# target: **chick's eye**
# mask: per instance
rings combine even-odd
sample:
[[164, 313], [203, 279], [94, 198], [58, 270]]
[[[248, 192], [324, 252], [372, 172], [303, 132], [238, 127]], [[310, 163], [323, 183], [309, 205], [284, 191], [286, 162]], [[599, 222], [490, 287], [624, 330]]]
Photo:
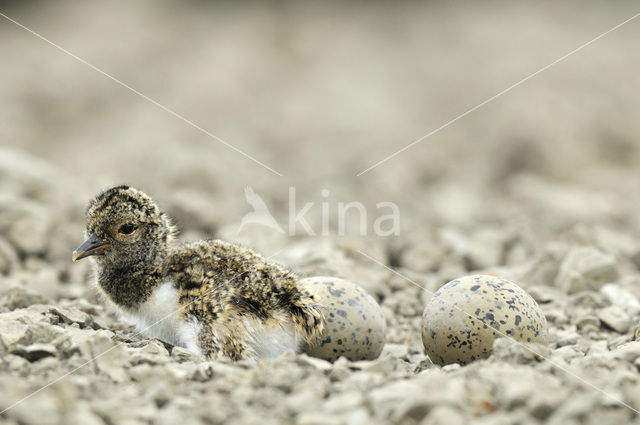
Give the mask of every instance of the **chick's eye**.
[[119, 233], [124, 234], [131, 234], [136, 228], [133, 224], [129, 223], [124, 223], [126, 224], [121, 225], [119, 229], [118, 230]]

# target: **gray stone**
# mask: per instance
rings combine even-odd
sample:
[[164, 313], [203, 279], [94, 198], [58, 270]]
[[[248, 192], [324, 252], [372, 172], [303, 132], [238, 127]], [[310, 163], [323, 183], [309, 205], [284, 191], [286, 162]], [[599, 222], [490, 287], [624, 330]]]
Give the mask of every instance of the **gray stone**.
[[49, 240], [48, 235], [51, 228], [51, 217], [40, 204], [30, 201], [22, 199], [18, 199], [6, 196], [0, 197], [0, 233], [5, 235], [10, 243], [20, 252], [32, 255], [41, 254], [45, 252]]
[[349, 362], [345, 357], [340, 357], [335, 363], [334, 361], [333, 367], [330, 372], [329, 376], [332, 381], [340, 381], [345, 380], [348, 376], [352, 374], [352, 371], [349, 366]]
[[31, 335], [28, 325], [14, 320], [7, 320], [0, 317], [0, 340], [3, 346], [10, 351], [14, 349], [17, 345], [30, 343]]
[[593, 330], [597, 330], [600, 326], [600, 321], [598, 317], [588, 314], [589, 315], [584, 315], [580, 317], [576, 320], [576, 325], [578, 329], [584, 331]]
[[389, 377], [376, 373], [366, 373], [358, 372], [350, 375], [342, 382], [336, 384], [339, 388], [343, 388], [345, 391], [349, 390], [370, 391], [374, 388], [380, 387], [387, 382], [389, 382]]
[[499, 338], [494, 341], [493, 348], [493, 356], [498, 360], [516, 364], [529, 364], [542, 361], [550, 355], [550, 349], [546, 345], [530, 343], [519, 342], [509, 338]]
[[559, 348], [552, 351], [552, 356], [557, 357], [563, 360], [567, 363], [570, 363], [572, 359], [579, 358], [583, 357], [583, 353], [575, 348], [575, 346], [564, 346]]
[[425, 418], [420, 423], [420, 425], [463, 425], [469, 423], [463, 413], [458, 409], [451, 406], [445, 406], [435, 406]]
[[10, 415], [16, 418], [21, 425], [57, 425], [61, 423], [61, 413], [59, 407], [60, 400], [55, 397], [55, 393], [51, 392], [42, 391], [29, 400], [29, 403], [20, 403], [11, 409]]
[[414, 423], [423, 419], [431, 410], [435, 404], [433, 401], [426, 398], [414, 395], [407, 395], [407, 397], [400, 401], [392, 416], [394, 423], [403, 423], [407, 421]]
[[113, 327], [111, 322], [108, 318], [104, 317], [92, 316], [92, 323], [91, 327], [96, 330], [107, 330]]
[[97, 315], [102, 314], [105, 310], [105, 306], [95, 304], [87, 301], [87, 300], [80, 298], [68, 303], [64, 303], [64, 307], [72, 307], [90, 315]]
[[501, 263], [507, 241], [510, 236], [504, 229], [488, 228], [479, 228], [473, 235], [469, 245], [463, 257], [467, 270], [479, 270], [494, 266]]
[[[26, 263], [26, 267], [30, 269], [30, 286], [32, 288], [50, 301], [60, 299], [62, 296], [62, 291], [67, 288], [58, 284], [59, 278], [58, 272], [54, 269], [39, 261], [34, 260], [35, 257], [30, 257], [31, 261]], [[77, 294], [70, 294], [74, 298], [80, 295], [79, 293]], [[31, 277], [35, 273], [35, 277]]]
[[130, 358], [130, 365], [134, 366], [142, 364], [157, 365], [165, 364], [169, 362], [169, 358], [163, 356], [141, 353], [133, 353]]
[[12, 351], [18, 345], [28, 345], [34, 342], [48, 342], [53, 340], [63, 331], [59, 328], [55, 328], [49, 324], [49, 319], [41, 313], [48, 308], [44, 306], [33, 306], [26, 309], [22, 309], [0, 314], [0, 340], [2, 344], [7, 350]]
[[632, 363], [637, 360], [640, 356], [640, 341], [633, 341], [606, 353], [607, 358], [626, 361]]
[[179, 364], [175, 363], [169, 363], [165, 365], [165, 370], [174, 380], [183, 382], [187, 380], [192, 372], [191, 368], [195, 365], [189, 362], [190, 363], [183, 363]]
[[587, 350], [587, 354], [591, 355], [596, 354], [602, 354], [608, 352], [608, 344], [606, 340], [601, 340], [603, 341], [598, 341], [591, 344]]
[[588, 312], [592, 310], [605, 307], [609, 305], [609, 303], [605, 302], [599, 294], [599, 292], [588, 290], [584, 290], [568, 295], [568, 302], [565, 308], [570, 313], [575, 314], [577, 312]]
[[67, 324], [78, 323], [82, 327], [86, 326], [91, 325], [92, 321], [91, 316], [75, 307], [64, 307], [56, 306], [50, 308], [49, 312], [58, 316], [63, 322]]
[[181, 363], [186, 362], [196, 362], [203, 359], [202, 357], [182, 347], [174, 346], [171, 350], [171, 357], [177, 361]]
[[623, 309], [616, 305], [614, 305], [601, 309], [596, 312], [597, 316], [603, 324], [619, 333], [626, 333], [630, 329], [631, 323], [631, 319]]
[[[388, 357], [401, 358], [405, 358], [408, 356], [409, 350], [406, 344], [393, 344], [389, 343], [384, 346], [382, 353], [380, 355], [381, 359]], [[421, 311], [418, 313], [420, 314], [423, 312]]]
[[606, 254], [596, 248], [583, 246], [572, 248], [565, 257], [556, 278], [556, 285], [568, 293], [574, 293], [583, 290], [599, 290], [604, 284], [616, 281], [618, 277], [618, 273], [615, 260], [612, 255]]
[[0, 291], [0, 305], [5, 307], [10, 310], [14, 310], [28, 307], [34, 304], [42, 304], [46, 302], [44, 297], [40, 294], [29, 288], [23, 286], [17, 280], [11, 281], [7, 281], [8, 279], [3, 282], [3, 287]]
[[443, 366], [441, 369], [444, 372], [453, 372], [459, 370], [461, 367], [461, 365], [456, 363], [452, 364], [451, 364]]
[[[424, 273], [438, 268], [440, 264], [447, 255], [447, 251], [443, 246], [435, 244], [423, 244], [419, 243], [404, 247], [400, 246], [394, 247], [394, 251], [398, 257], [402, 257], [402, 265], [408, 269]], [[425, 238], [431, 235], [424, 235]]]
[[206, 382], [212, 379], [214, 373], [211, 364], [207, 362], [198, 364], [191, 370], [191, 374], [189, 375], [189, 379], [200, 382]]
[[390, 375], [395, 371], [402, 367], [402, 364], [406, 364], [402, 360], [392, 357], [388, 357], [380, 360], [368, 361], [361, 361], [353, 362], [350, 367], [353, 369], [359, 369], [371, 373], [381, 373], [386, 375]]
[[329, 414], [322, 412], [302, 412], [297, 417], [295, 422], [299, 425], [344, 425], [345, 423], [344, 419], [340, 415], [336, 414]]
[[129, 351], [124, 344], [113, 340], [113, 333], [107, 330], [89, 331], [75, 330], [71, 337], [71, 343], [77, 346], [77, 348], [86, 360], [94, 359], [97, 370], [104, 372], [118, 382], [122, 382], [125, 378], [122, 367], [128, 364], [130, 357]]
[[[490, 384], [497, 384], [496, 393], [491, 399], [499, 401], [501, 408], [506, 410], [513, 411], [519, 408], [524, 407], [531, 396], [531, 385], [521, 385], [525, 380], [533, 384], [536, 379], [535, 373], [530, 369], [523, 369], [519, 370], [502, 363], [495, 363], [494, 367], [498, 366], [503, 368], [503, 370], [484, 370], [480, 371], [481, 376]], [[474, 416], [491, 408], [487, 403], [491, 403], [484, 398], [480, 398], [477, 402], [478, 403], [474, 409]], [[485, 394], [487, 390], [476, 383], [474, 390], [480, 395]], [[491, 372], [495, 373], [495, 377], [490, 375]]]
[[170, 362], [169, 353], [162, 343], [156, 340], [148, 340], [143, 342], [140, 346], [129, 350], [131, 355], [129, 361], [131, 365], [149, 364], [152, 365], [164, 364]]
[[55, 346], [48, 344], [37, 343], [26, 346], [16, 346], [10, 353], [23, 357], [31, 362], [37, 361], [43, 358], [48, 357], [55, 357], [57, 352]]
[[576, 344], [580, 338], [580, 335], [576, 331], [576, 327], [572, 326], [571, 328], [556, 331], [556, 345], [559, 347]]
[[549, 419], [548, 423], [560, 424], [565, 423], [573, 418], [579, 418], [583, 417], [593, 410], [593, 408], [599, 404], [598, 399], [601, 395], [594, 392], [590, 392], [582, 395], [581, 397], [567, 397], [564, 401], [553, 414]]
[[143, 341], [135, 346], [132, 351], [139, 354], [154, 355], [164, 356], [166, 357], [170, 355], [163, 343], [158, 340], [153, 339]]
[[20, 262], [18, 256], [13, 247], [7, 240], [0, 236], [0, 275], [7, 274], [11, 271], [20, 267]]
[[371, 419], [368, 409], [362, 407], [347, 412], [343, 414], [343, 418], [346, 424], [351, 425], [378, 425], [379, 423]]
[[547, 420], [560, 405], [562, 403], [563, 397], [559, 395], [557, 391], [530, 391], [526, 404], [528, 410], [533, 417], [541, 421]]
[[[304, 410], [307, 406], [318, 406], [322, 401], [324, 393], [323, 395], [313, 388], [305, 388], [298, 391], [294, 391], [284, 400], [286, 407], [294, 411]], [[324, 406], [323, 411], [332, 411], [328, 406]], [[331, 397], [326, 400], [327, 403], [337, 397]]]
[[565, 298], [566, 296], [563, 292], [556, 288], [550, 286], [542, 285], [539, 285], [527, 288], [527, 291], [537, 303], [542, 304], [560, 300]]
[[556, 326], [561, 327], [570, 323], [569, 317], [565, 311], [559, 308], [551, 308], [544, 311], [547, 322]]
[[631, 313], [636, 313], [640, 312], [640, 301], [629, 291], [616, 284], [605, 284], [600, 290], [600, 292], [610, 303], [619, 307]]
[[104, 423], [100, 417], [95, 413], [92, 410], [90, 406], [87, 402], [83, 401], [79, 401], [74, 403], [73, 410], [65, 417], [66, 421], [70, 424], [95, 425], [104, 425]]
[[322, 405], [322, 410], [338, 413], [356, 409], [365, 404], [365, 399], [362, 393], [358, 391], [346, 391], [340, 394], [335, 394], [329, 397]]
[[142, 383], [143, 384], [155, 381], [156, 379], [156, 375], [159, 369], [156, 369], [154, 365], [145, 362], [143, 363], [139, 363], [127, 369], [127, 373], [131, 380]]
[[416, 382], [406, 381], [396, 381], [382, 387], [374, 389], [369, 395], [373, 409], [376, 415], [380, 417], [387, 417], [402, 406], [402, 403], [408, 403], [407, 397], [414, 397], [418, 394], [423, 395], [421, 388]]
[[303, 353], [296, 358], [297, 363], [302, 366], [310, 366], [316, 369], [324, 371], [328, 371], [332, 369], [332, 363], [326, 360], [315, 357], [311, 357]]
[[8, 370], [20, 373], [29, 372], [29, 361], [21, 356], [10, 354], [8, 354], [3, 357], [3, 360]]

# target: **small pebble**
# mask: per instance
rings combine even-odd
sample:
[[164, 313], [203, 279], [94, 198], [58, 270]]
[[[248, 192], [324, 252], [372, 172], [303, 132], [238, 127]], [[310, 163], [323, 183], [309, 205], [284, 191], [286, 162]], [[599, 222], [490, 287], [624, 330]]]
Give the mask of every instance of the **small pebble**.
[[613, 330], [622, 334], [628, 332], [631, 326], [631, 320], [627, 313], [619, 307], [615, 305], [598, 310], [596, 313], [597, 316], [604, 325]]

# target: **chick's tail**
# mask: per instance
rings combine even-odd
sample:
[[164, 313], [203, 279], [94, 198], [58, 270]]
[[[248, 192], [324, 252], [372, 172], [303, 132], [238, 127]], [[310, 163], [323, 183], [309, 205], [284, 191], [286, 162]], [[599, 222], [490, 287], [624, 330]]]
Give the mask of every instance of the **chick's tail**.
[[311, 294], [301, 291], [300, 295], [294, 298], [290, 306], [290, 310], [295, 327], [308, 343], [312, 343], [321, 335], [324, 330], [324, 317], [319, 305]]

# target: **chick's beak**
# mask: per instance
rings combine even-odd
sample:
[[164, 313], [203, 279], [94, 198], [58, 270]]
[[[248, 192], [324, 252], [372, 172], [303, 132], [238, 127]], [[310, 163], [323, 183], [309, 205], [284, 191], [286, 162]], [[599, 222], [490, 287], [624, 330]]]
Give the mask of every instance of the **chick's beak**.
[[77, 248], [73, 251], [72, 255], [72, 259], [74, 262], [78, 260], [89, 256], [96, 255], [102, 255], [104, 251], [108, 244], [101, 240], [95, 233], [91, 233], [87, 239]]

